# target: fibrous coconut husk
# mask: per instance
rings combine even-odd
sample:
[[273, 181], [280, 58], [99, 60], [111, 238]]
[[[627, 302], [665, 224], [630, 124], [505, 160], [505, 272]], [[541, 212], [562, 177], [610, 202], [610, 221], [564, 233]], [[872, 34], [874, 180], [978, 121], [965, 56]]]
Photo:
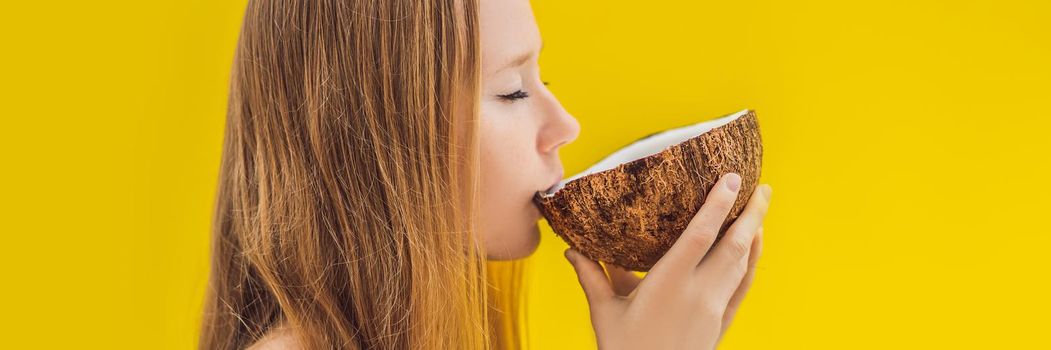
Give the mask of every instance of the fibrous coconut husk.
[[[710, 190], [723, 174], [734, 172], [742, 177], [741, 189], [733, 207], [718, 236], [722, 237], [728, 227], [740, 214], [757, 184], [761, 171], [762, 147], [759, 125], [754, 110], [745, 110], [718, 119], [649, 135], [615, 153], [587, 171], [563, 181], [553, 192], [537, 192], [533, 200], [556, 234], [572, 247], [591, 259], [613, 264], [636, 271], [648, 271], [674, 243], [700, 208]], [[639, 157], [639, 152], [652, 154]]]

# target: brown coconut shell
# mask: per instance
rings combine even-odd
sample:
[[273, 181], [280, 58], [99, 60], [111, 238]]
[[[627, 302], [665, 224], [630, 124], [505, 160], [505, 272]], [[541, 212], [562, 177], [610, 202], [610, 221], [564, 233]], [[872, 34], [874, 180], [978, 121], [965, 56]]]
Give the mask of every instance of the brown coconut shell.
[[741, 175], [742, 183], [738, 197], [719, 233], [719, 239], [740, 214], [757, 185], [761, 170], [762, 146], [759, 125], [754, 111], [747, 110], [734, 120], [651, 155], [621, 164], [614, 168], [579, 177], [565, 184], [553, 194], [537, 192], [533, 200], [555, 233], [572, 247], [591, 259], [613, 264], [636, 271], [648, 271], [671, 247], [702, 205], [708, 193], [723, 174], [733, 172]]

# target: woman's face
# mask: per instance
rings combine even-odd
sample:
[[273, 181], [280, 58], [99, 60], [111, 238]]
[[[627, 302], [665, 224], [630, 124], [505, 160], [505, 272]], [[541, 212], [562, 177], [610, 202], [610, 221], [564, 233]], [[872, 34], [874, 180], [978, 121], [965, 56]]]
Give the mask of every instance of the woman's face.
[[538, 57], [541, 46], [541, 38], [528, 0], [486, 0], [480, 2], [481, 62], [480, 130], [481, 202], [480, 235], [491, 259], [502, 260], [526, 257], [534, 251], [539, 242], [539, 231], [537, 225], [540, 215], [531, 200], [537, 190], [546, 190], [563, 178], [563, 169], [557, 153], [560, 147], [574, 140], [579, 133], [579, 124], [561, 105], [539, 77]]

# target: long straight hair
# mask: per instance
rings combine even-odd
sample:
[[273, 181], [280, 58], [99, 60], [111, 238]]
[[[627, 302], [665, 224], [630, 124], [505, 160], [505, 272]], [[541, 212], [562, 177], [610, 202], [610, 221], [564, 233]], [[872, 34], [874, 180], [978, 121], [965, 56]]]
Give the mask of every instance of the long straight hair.
[[480, 63], [477, 0], [287, 0], [250, 0], [245, 14], [232, 69], [228, 110], [213, 225], [212, 261], [200, 342], [201, 349], [242, 349], [282, 323], [292, 329], [296, 343], [307, 349], [464, 349], [515, 348], [519, 346], [521, 267], [520, 263], [487, 263], [474, 228], [478, 211], [478, 97]]

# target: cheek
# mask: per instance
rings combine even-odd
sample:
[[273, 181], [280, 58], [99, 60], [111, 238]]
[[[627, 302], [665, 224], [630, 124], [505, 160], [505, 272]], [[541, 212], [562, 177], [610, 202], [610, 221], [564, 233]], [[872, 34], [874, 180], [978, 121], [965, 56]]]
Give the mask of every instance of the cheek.
[[535, 185], [538, 171], [542, 171], [540, 159], [535, 150], [536, 134], [534, 126], [528, 123], [528, 119], [515, 116], [496, 116], [492, 118], [486, 118], [480, 126], [480, 166], [483, 189], [490, 194], [489, 198], [508, 197], [505, 201], [512, 202], [520, 200], [522, 196], [527, 195]]
[[493, 210], [491, 214], [504, 217], [518, 213], [523, 212], [531, 196], [536, 165], [535, 157], [528, 153], [528, 147], [524, 145], [526, 141], [521, 133], [506, 132], [502, 129], [496, 129], [483, 136], [480, 145], [480, 170], [483, 207]]
[[488, 121], [480, 125], [480, 142], [481, 210], [479, 233], [492, 259], [511, 259], [525, 257], [534, 250], [540, 237], [536, 226], [539, 215], [531, 201], [536, 185], [536, 171], [540, 164], [533, 150], [533, 139], [528, 126], [514, 125], [506, 120], [502, 126], [499, 122]]

